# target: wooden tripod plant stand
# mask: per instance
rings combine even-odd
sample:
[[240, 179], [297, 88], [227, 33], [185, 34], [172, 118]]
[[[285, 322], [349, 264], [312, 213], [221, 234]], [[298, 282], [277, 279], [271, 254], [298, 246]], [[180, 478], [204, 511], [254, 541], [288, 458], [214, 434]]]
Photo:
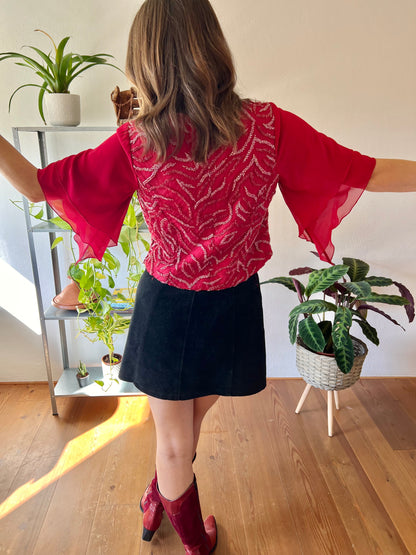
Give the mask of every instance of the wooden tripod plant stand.
[[[333, 400], [335, 400], [335, 404], [336, 410], [339, 410], [339, 396], [337, 391], [327, 390], [327, 404], [328, 426], [328, 436], [331, 437], [333, 436]], [[312, 387], [312, 384], [307, 384], [303, 392], [295, 411], [296, 414], [299, 414], [306, 399]]]

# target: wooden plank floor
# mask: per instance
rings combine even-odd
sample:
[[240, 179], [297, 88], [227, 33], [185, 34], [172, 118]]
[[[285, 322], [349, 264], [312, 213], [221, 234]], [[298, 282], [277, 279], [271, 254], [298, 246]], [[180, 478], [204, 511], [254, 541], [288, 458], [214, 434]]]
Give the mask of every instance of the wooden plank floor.
[[[312, 389], [300, 415], [293, 412], [305, 384], [300, 380], [269, 380], [267, 389], [255, 397], [235, 399], [222, 398], [213, 408], [204, 423], [195, 468], [198, 479], [203, 514], [216, 514], [219, 530], [219, 542], [215, 555], [321, 555], [330, 554], [387, 555], [416, 554], [416, 378], [364, 379], [340, 394], [341, 409], [335, 413], [334, 438], [327, 437], [325, 393]], [[58, 398], [59, 417], [52, 417], [46, 384], [34, 385], [0, 385], [0, 553], [16, 555], [102, 555], [183, 555], [184, 549], [166, 517], [151, 544], [140, 541], [141, 521], [139, 499], [154, 470], [155, 435], [153, 423], [146, 398]]]

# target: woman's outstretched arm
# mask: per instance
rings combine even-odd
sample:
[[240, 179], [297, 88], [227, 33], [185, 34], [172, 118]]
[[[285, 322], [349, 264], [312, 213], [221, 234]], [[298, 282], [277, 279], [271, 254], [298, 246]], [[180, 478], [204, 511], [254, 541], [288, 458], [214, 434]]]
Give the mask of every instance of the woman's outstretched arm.
[[416, 191], [416, 162], [412, 161], [395, 159], [377, 159], [375, 168], [366, 189], [367, 191], [376, 192], [412, 192]]
[[22, 194], [32, 202], [40, 202], [46, 199], [38, 181], [37, 176], [37, 168], [34, 166], [25, 158], [6, 140], [0, 136], [0, 173]]

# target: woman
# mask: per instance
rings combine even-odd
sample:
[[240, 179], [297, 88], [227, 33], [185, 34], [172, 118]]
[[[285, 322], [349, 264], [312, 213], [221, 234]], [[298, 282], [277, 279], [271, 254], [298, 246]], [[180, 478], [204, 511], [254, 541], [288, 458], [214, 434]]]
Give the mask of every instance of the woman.
[[202, 419], [220, 395], [247, 395], [256, 393], [266, 386], [264, 335], [260, 292], [257, 272], [272, 255], [267, 226], [268, 207], [278, 185], [297, 222], [302, 236], [314, 242], [323, 260], [332, 259], [331, 231], [356, 203], [365, 188], [370, 191], [416, 191], [416, 162], [393, 160], [376, 160], [345, 148], [317, 132], [300, 119], [270, 103], [243, 101], [235, 92], [235, 74], [231, 55], [216, 17], [208, 0], [145, 0], [133, 23], [128, 44], [127, 73], [139, 92], [140, 114], [136, 121], [125, 124], [102, 145], [38, 170], [0, 137], [0, 169], [7, 179], [32, 202], [47, 200], [57, 213], [72, 224], [80, 250], [80, 259], [92, 256], [101, 258], [106, 247], [115, 244], [131, 197], [136, 189], [153, 240], [146, 262], [147, 270], [139, 284], [135, 308], [126, 345], [121, 376], [148, 394], [157, 434], [156, 474], [141, 499], [145, 540], [150, 540], [159, 526], [164, 510], [181, 538], [187, 554], [209, 554], [215, 549], [217, 540], [215, 519], [211, 515], [203, 524], [192, 463], [195, 458]]

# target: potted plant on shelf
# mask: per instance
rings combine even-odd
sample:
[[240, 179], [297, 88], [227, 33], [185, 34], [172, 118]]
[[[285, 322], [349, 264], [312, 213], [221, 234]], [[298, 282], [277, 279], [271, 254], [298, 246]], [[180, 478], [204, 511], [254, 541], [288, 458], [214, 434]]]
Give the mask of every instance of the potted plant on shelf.
[[[114, 352], [114, 336], [125, 333], [129, 326], [131, 319], [121, 316], [132, 311], [137, 284], [144, 270], [143, 260], [150, 247], [142, 233], [145, 228], [144, 219], [136, 192], [132, 198], [124, 220], [119, 239], [120, 251], [123, 255], [118, 258], [115, 252], [106, 251], [102, 261], [89, 259], [70, 265], [68, 273], [71, 282], [53, 301], [54, 305], [69, 310], [75, 310], [88, 316], [79, 320], [81, 334], [92, 342], [100, 341], [106, 345], [108, 352], [102, 359], [103, 374], [108, 385], [118, 381], [118, 371], [122, 356]], [[38, 221], [52, 223], [63, 230], [71, 231], [70, 226], [59, 217], [44, 219], [44, 208], [30, 202], [29, 207], [30, 215]], [[115, 279], [123, 262], [127, 268], [125, 286], [120, 289], [115, 289]], [[55, 248], [64, 241], [61, 235], [51, 245]], [[15, 206], [21, 209], [21, 201], [12, 201]], [[70, 239], [72, 255], [75, 261], [75, 253]], [[104, 381], [96, 380], [104, 388]]]
[[[100, 341], [107, 347], [108, 353], [101, 358], [104, 379], [110, 385], [114, 382], [118, 382], [118, 376], [122, 355], [114, 352], [114, 336], [125, 333], [130, 325], [130, 319], [121, 316], [112, 309], [111, 302], [113, 297], [112, 292], [115, 286], [115, 278], [120, 268], [120, 261], [107, 250], [104, 254], [102, 262], [96, 259], [89, 259], [80, 264], [72, 264], [69, 270], [69, 275], [80, 287], [79, 300], [82, 305], [78, 310], [79, 314], [86, 313], [87, 317], [80, 319], [80, 333], [92, 342]], [[104, 382], [99, 381], [100, 386], [104, 386]]]
[[[70, 37], [62, 38], [57, 47], [51, 36], [43, 30], [35, 29], [48, 37], [53, 44], [53, 52], [47, 53], [34, 46], [27, 46], [38, 55], [39, 60], [18, 52], [6, 52], [0, 53], [0, 61], [8, 59], [14, 59], [16, 64], [30, 69], [42, 80], [42, 84], [28, 83], [19, 86], [12, 94], [9, 101], [9, 112], [13, 97], [21, 89], [27, 87], [39, 87], [38, 104], [39, 112], [44, 123], [48, 122], [51, 125], [75, 126], [80, 124], [80, 99], [79, 95], [70, 94], [69, 87], [73, 80], [89, 68], [100, 65], [106, 65], [121, 71], [118, 67], [109, 62], [108, 58], [114, 58], [110, 54], [102, 53], [90, 55], [81, 55], [70, 52], [65, 54], [65, 49]], [[46, 119], [43, 104], [44, 98], [46, 102]]]
[[79, 361], [79, 363], [78, 370], [76, 375], [78, 382], [78, 383], [81, 388], [88, 386], [90, 382], [89, 372], [88, 371], [85, 364], [81, 361]]
[[[368, 313], [376, 313], [386, 318], [394, 324], [402, 327], [397, 321], [373, 304], [401, 305], [405, 308], [409, 322], [413, 321], [415, 315], [414, 300], [410, 292], [404, 285], [385, 277], [368, 276], [370, 268], [368, 264], [356, 258], [343, 258], [343, 264], [317, 270], [308, 267], [292, 270], [288, 277], [277, 277], [262, 283], [275, 283], [283, 285], [297, 294], [299, 302], [289, 313], [289, 334], [291, 343], [296, 343], [296, 357], [298, 370], [307, 383], [316, 387], [327, 390], [339, 390], [350, 386], [359, 378], [367, 349], [364, 343], [350, 334], [350, 328], [354, 322], [360, 327], [366, 338], [378, 346], [379, 340], [376, 329], [367, 321]], [[384, 287], [394, 285], [399, 289], [400, 295], [382, 294], [373, 291], [372, 287]], [[306, 287], [294, 276], [309, 275]], [[310, 298], [317, 293], [322, 295], [321, 299]]]

